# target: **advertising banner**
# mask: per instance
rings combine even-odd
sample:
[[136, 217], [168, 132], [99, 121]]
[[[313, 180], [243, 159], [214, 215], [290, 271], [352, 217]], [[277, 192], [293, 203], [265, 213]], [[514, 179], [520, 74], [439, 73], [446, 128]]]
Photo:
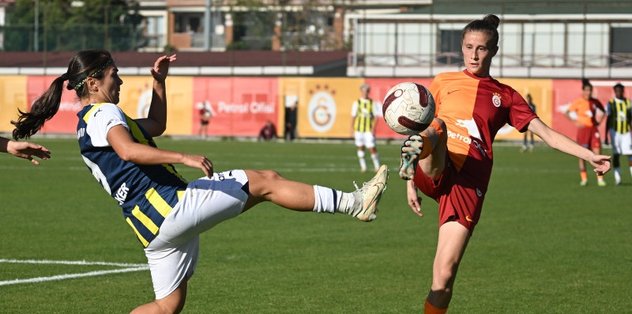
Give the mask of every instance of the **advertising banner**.
[[27, 76], [2, 76], [0, 79], [0, 132], [11, 132], [13, 129], [13, 125], [9, 122], [18, 118], [18, 109], [23, 111], [27, 110], [27, 95], [26, 91], [27, 81]]
[[[193, 102], [192, 98], [193, 92], [193, 77], [188, 77], [171, 76], [166, 79], [167, 103], [167, 127], [164, 134], [169, 135], [190, 135], [192, 124], [192, 112], [191, 107]], [[129, 116], [134, 119], [147, 117], [152, 96], [153, 81], [153, 77], [149, 76], [124, 76], [120, 78], [125, 82], [121, 87], [119, 107]]]
[[[74, 91], [67, 90], [64, 83], [62, 98], [57, 112], [53, 118], [47, 121], [38, 133], [41, 134], [54, 133], [52, 134], [59, 133], [73, 134], [76, 132], [77, 120], [77, 112], [81, 110], [82, 107]], [[27, 80], [27, 99], [28, 109], [29, 111], [34, 101], [50, 87], [50, 85], [57, 76], [29, 76]]]
[[277, 136], [282, 134], [278, 131], [282, 125], [279, 115], [277, 78], [224, 77], [195, 77], [193, 81], [193, 100], [190, 106], [192, 127], [188, 129], [190, 133], [205, 136], [199, 132], [204, 130], [201, 123], [204, 106], [210, 107], [210, 119], [205, 134], [217, 136], [256, 136], [267, 121], [273, 122], [277, 130]]
[[[543, 122], [551, 127], [552, 123], [553, 105], [551, 102], [553, 91], [552, 80], [548, 79], [499, 79], [499, 82], [506, 84], [512, 87], [526, 99], [527, 95], [531, 95], [532, 101], [536, 108], [536, 113]], [[524, 136], [515, 129], [507, 124], [497, 132], [496, 140], [522, 140]], [[541, 140], [536, 135], [535, 140]]]

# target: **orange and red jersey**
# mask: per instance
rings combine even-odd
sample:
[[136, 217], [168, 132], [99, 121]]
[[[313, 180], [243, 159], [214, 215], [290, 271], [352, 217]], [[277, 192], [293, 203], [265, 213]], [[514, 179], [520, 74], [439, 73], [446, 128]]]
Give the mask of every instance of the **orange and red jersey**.
[[476, 77], [465, 70], [461, 72], [449, 72], [440, 74], [435, 77], [429, 88], [435, 100], [436, 106], [436, 116], [446, 123], [448, 134], [448, 152], [452, 163], [460, 174], [471, 177], [474, 181], [482, 184], [481, 188], [486, 190], [491, 172], [493, 155], [492, 144], [499, 129], [507, 123], [521, 132], [525, 131], [530, 121], [537, 117], [520, 94], [509, 86], [505, 85], [490, 77]]
[[582, 126], [587, 127], [591, 127], [596, 126], [599, 124], [596, 120], [596, 115], [597, 111], [605, 112], [604, 108], [600, 101], [594, 98], [591, 98], [588, 100], [584, 98], [578, 98], [572, 102], [568, 109], [569, 112], [575, 112], [577, 115], [577, 122]]

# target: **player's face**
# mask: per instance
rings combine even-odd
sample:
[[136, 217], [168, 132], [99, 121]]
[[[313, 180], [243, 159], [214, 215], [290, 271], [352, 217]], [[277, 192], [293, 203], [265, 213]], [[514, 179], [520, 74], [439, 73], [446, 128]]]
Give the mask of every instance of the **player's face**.
[[620, 87], [616, 87], [614, 90], [615, 94], [616, 97], [620, 99], [622, 99], [624, 95], [624, 88]]
[[462, 51], [464, 59], [464, 63], [467, 70], [470, 73], [480, 77], [484, 77], [489, 76], [489, 71], [492, 59], [496, 54], [498, 47], [493, 45], [491, 36], [485, 32], [475, 31], [470, 31], [465, 34], [462, 43]]
[[592, 96], [592, 90], [593, 90], [591, 86], [584, 86], [582, 90], [582, 97], [585, 99], [590, 99]]
[[109, 103], [118, 104], [119, 100], [120, 87], [123, 83], [123, 82], [118, 75], [118, 68], [114, 65], [104, 70], [104, 77], [100, 81], [99, 92], [98, 97], [100, 101]]

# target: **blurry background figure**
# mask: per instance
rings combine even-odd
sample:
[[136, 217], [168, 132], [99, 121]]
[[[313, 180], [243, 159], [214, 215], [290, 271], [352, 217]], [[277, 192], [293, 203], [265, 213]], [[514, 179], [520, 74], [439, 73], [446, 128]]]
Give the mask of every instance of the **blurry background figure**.
[[[525, 131], [524, 134], [523, 140], [523, 144], [521, 148], [521, 152], [524, 152], [528, 150], [531, 152], [534, 148], [534, 136], [533, 132], [529, 131]], [[529, 94], [526, 95], [526, 100], [528, 105], [533, 112], [536, 113], [536, 106], [533, 102], [532, 100], [532, 96]], [[530, 137], [530, 141], [529, 142], [528, 137]]]
[[148, 82], [146, 83], [141, 91], [138, 99], [137, 110], [137, 118], [147, 118], [148, 116], [149, 110], [151, 103], [152, 93], [152, 89]]
[[205, 139], [208, 134], [208, 126], [212, 117], [214, 116], [214, 112], [209, 100], [205, 100], [197, 104], [197, 108], [199, 112], [199, 123], [198, 135]]
[[380, 165], [379, 157], [375, 143], [375, 129], [376, 117], [380, 115], [380, 110], [375, 102], [369, 97], [370, 87], [367, 83], [360, 86], [361, 98], [357, 100], [353, 103], [351, 111], [353, 132], [354, 134], [355, 145], [357, 148], [357, 155], [362, 173], [367, 170], [365, 159], [365, 147], [370, 151], [371, 157], [376, 172]]
[[262, 128], [259, 133], [258, 138], [259, 141], [269, 141], [277, 138], [276, 128], [274, 124], [269, 120], [268, 120]]
[[[566, 111], [566, 116], [575, 123], [578, 128], [576, 140], [578, 144], [590, 150], [595, 154], [600, 154], [601, 146], [601, 140], [598, 127], [605, 117], [605, 110], [601, 102], [592, 96], [593, 87], [588, 79], [582, 79], [582, 96], [574, 100]], [[579, 159], [580, 181], [581, 186], [587, 185], [587, 175], [585, 163], [584, 159]], [[602, 175], [597, 175], [597, 182], [599, 186], [607, 186]]]
[[285, 108], [285, 140], [289, 141], [293, 141], [296, 136], [297, 112], [298, 103], [298, 99], [297, 99]]
[[613, 152], [613, 163], [615, 182], [616, 186], [621, 184], [620, 163], [620, 155], [628, 155], [628, 166], [632, 175], [632, 107], [629, 99], [624, 96], [624, 87], [620, 82], [613, 86], [615, 97], [609, 100], [606, 109], [607, 118], [606, 127], [606, 139], [610, 138]]

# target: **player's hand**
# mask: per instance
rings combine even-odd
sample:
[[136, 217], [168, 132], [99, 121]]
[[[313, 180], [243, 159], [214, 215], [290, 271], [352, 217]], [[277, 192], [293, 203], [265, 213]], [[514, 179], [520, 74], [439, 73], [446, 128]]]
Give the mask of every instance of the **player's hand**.
[[410, 180], [406, 182], [407, 188], [407, 202], [412, 211], [418, 216], [421, 217], [424, 215], [421, 209], [421, 197], [418, 195], [417, 190], [412, 180]]
[[174, 54], [170, 56], [165, 55], [158, 58], [155, 62], [151, 70], [151, 73], [155, 80], [160, 82], [164, 82], [167, 76], [169, 68], [170, 63], [176, 61], [176, 55]]
[[50, 158], [50, 151], [46, 148], [40, 145], [28, 142], [10, 141], [7, 144], [7, 153], [8, 153], [19, 158], [30, 160], [33, 165], [39, 165], [39, 161], [32, 157], [36, 157], [45, 160]]
[[183, 164], [190, 167], [200, 169], [207, 177], [211, 177], [213, 174], [213, 164], [209, 159], [204, 156], [198, 155], [184, 155]]
[[402, 153], [404, 153], [412, 155], [417, 155], [421, 154], [423, 145], [423, 140], [421, 136], [419, 135], [412, 135], [408, 137], [408, 138], [404, 143], [401, 149]]
[[610, 160], [610, 156], [602, 155], [595, 155], [597, 154], [593, 155], [592, 156], [590, 160], [588, 160], [594, 168], [594, 172], [598, 175], [603, 175], [609, 171], [611, 166]]

